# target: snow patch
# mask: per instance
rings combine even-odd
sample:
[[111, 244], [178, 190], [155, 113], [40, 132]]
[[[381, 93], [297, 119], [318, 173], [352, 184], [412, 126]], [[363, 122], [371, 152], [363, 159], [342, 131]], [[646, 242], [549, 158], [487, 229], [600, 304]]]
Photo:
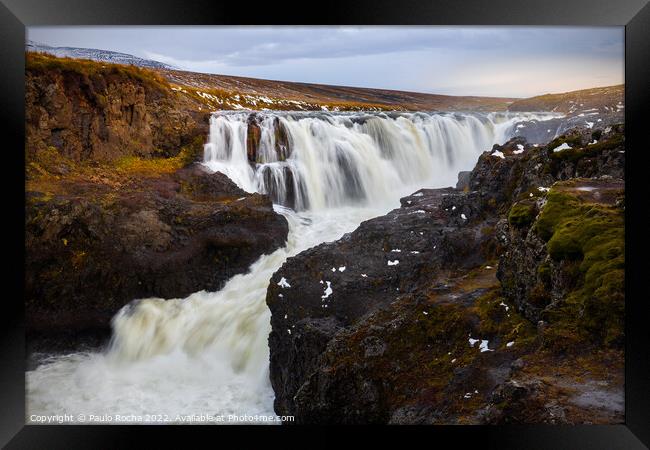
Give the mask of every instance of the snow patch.
[[324, 299], [328, 298], [333, 292], [332, 288], [331, 287], [331, 283], [330, 281], [326, 281], [326, 285], [327, 285], [321, 298]]
[[493, 350], [488, 348], [488, 340], [482, 340], [480, 346], [479, 345], [480, 352], [495, 351]]
[[565, 141], [564, 143], [560, 145], [553, 149], [553, 152], [558, 152], [566, 149], [570, 149], [573, 147], [569, 146]]
[[[480, 342], [479, 346], [480, 352], [493, 351], [495, 350], [493, 350], [488, 348], [488, 340], [480, 340]], [[470, 337], [468, 339], [470, 347], [474, 347], [474, 346], [478, 341], [479, 343], [479, 339], [474, 339]]]

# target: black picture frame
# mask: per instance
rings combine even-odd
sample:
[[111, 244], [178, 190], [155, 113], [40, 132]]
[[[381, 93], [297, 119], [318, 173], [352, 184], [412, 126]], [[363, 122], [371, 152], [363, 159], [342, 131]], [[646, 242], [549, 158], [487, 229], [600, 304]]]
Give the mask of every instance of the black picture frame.
[[[293, 4], [289, 2], [243, 3], [210, 0], [0, 0], [0, 93], [2, 122], [7, 129], [3, 135], [5, 193], [4, 225], [10, 224], [2, 239], [6, 264], [4, 285], [11, 288], [5, 291], [2, 308], [1, 380], [2, 420], [0, 425], [0, 443], [8, 448], [110, 448], [128, 446], [134, 433], [177, 439], [188, 427], [52, 426], [25, 425], [25, 342], [23, 296], [24, 267], [24, 49], [25, 49], [25, 27], [34, 25], [572, 25], [572, 26], [625, 25], [625, 87], [626, 120], [626, 279], [625, 425], [598, 426], [485, 426], [389, 427], [401, 440], [414, 433], [427, 433], [437, 447], [445, 440], [456, 445], [471, 443], [488, 448], [619, 449], [647, 448], [650, 445], [650, 339], [644, 305], [648, 294], [645, 286], [648, 234], [645, 202], [647, 202], [647, 179], [642, 175], [644, 147], [649, 141], [644, 120], [650, 107], [650, 5], [647, 0], [484, 0], [307, 2]], [[189, 427], [191, 432], [247, 435], [253, 428], [247, 427]], [[321, 432], [311, 427], [306, 432], [313, 442], [315, 436], [320, 443], [342, 439], [339, 433]], [[255, 427], [257, 433], [286, 435], [289, 432], [306, 430], [297, 427]], [[363, 432], [375, 437], [377, 429]]]

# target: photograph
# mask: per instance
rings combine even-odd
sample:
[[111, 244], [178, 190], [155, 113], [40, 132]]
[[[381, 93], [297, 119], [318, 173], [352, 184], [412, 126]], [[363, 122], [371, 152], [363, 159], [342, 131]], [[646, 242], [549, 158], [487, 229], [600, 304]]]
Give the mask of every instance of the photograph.
[[446, 1], [424, 0], [243, 5], [214, 1], [0, 0], [0, 91], [5, 155], [6, 277], [0, 350], [0, 446], [9, 450], [127, 448], [161, 439], [169, 446], [263, 436], [264, 442], [336, 445], [344, 438], [327, 427], [342, 426], [366, 441], [417, 440], [439, 447], [533, 450], [650, 449], [650, 342], [645, 309], [648, 187], [642, 159], [649, 141], [644, 118], [650, 107], [650, 5], [647, 0]]
[[25, 33], [25, 325], [26, 329], [25, 420], [26, 424], [413, 424], [425, 425], [618, 424], [625, 423], [625, 27], [517, 26], [29, 26]]

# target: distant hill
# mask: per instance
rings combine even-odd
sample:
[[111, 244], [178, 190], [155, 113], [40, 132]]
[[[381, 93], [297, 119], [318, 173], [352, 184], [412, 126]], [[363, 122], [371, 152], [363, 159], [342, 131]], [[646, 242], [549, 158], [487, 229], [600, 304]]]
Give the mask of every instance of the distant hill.
[[546, 94], [525, 99], [521, 99], [514, 102], [509, 106], [509, 110], [514, 111], [549, 111], [573, 115], [578, 115], [582, 113], [591, 113], [595, 112], [604, 113], [616, 113], [624, 108], [624, 85], [617, 85], [613, 86], [600, 87], [555, 94]]
[[104, 50], [72, 47], [54, 47], [28, 40], [25, 51], [44, 53], [61, 58], [87, 59], [102, 62], [136, 66], [155, 70], [170, 82], [174, 90], [192, 97], [210, 109], [228, 109], [341, 110], [433, 110], [504, 111], [516, 98], [440, 95], [391, 90], [269, 80], [183, 71], [158, 61], [144, 59], [128, 54]]
[[155, 69], [174, 69], [174, 67], [154, 60], [150, 60], [141, 58], [128, 54], [105, 50], [97, 49], [70, 47], [54, 47], [32, 41], [27, 41], [26, 48], [27, 51], [46, 53], [58, 57], [69, 57], [79, 59], [88, 59], [96, 61], [138, 66], [141, 67]]
[[[168, 83], [171, 90], [196, 104], [198, 109], [205, 111], [246, 109], [255, 110], [295, 110], [312, 111], [317, 110], [434, 111], [544, 111], [560, 113], [566, 116], [562, 123], [572, 125], [584, 125], [594, 122], [618, 123], [623, 122], [624, 104], [624, 85], [589, 89], [557, 94], [548, 94], [525, 99], [494, 97], [466, 96], [455, 96], [380, 89], [282, 81], [182, 71], [156, 61], [148, 60], [121, 53], [102, 50], [66, 47], [53, 47], [28, 41], [27, 51], [47, 53], [54, 59], [64, 57], [138, 66], [153, 71]], [[560, 126], [548, 121], [543, 131], [544, 136], [557, 132]]]
[[196, 92], [202, 99], [213, 102], [209, 106], [231, 109], [245, 108], [254, 109], [293, 109], [302, 110], [325, 109], [352, 110], [356, 109], [430, 111], [434, 110], [447, 111], [455, 110], [480, 111], [503, 111], [516, 99], [512, 98], [468, 96], [454, 96], [381, 89], [269, 80], [171, 70], [156, 70], [177, 89], [181, 89], [185, 92]]

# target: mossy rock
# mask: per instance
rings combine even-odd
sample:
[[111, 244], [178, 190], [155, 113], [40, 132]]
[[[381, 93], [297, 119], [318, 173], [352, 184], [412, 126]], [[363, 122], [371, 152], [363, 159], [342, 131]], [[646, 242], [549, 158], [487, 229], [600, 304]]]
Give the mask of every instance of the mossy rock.
[[528, 226], [534, 221], [538, 211], [535, 202], [528, 200], [524, 200], [514, 204], [511, 208], [508, 215], [508, 222], [513, 226], [521, 228]]
[[549, 192], [548, 200], [535, 225], [535, 229], [541, 238], [546, 241], [549, 255], [555, 262], [567, 261], [566, 266], [576, 268], [569, 278], [577, 281], [562, 303], [551, 311], [545, 313], [551, 324], [546, 336], [552, 341], [571, 339], [572, 341], [586, 339], [605, 345], [621, 345], [623, 337], [625, 237], [624, 226], [624, 211], [616, 205], [588, 202], [574, 193], [554, 188]]
[[552, 152], [553, 147], [549, 144], [551, 160], [558, 161], [576, 162], [581, 159], [584, 158], [592, 157], [606, 151], [612, 150], [624, 146], [624, 134], [616, 134], [603, 141], [592, 144], [588, 144], [584, 146], [578, 146], [558, 152]]

